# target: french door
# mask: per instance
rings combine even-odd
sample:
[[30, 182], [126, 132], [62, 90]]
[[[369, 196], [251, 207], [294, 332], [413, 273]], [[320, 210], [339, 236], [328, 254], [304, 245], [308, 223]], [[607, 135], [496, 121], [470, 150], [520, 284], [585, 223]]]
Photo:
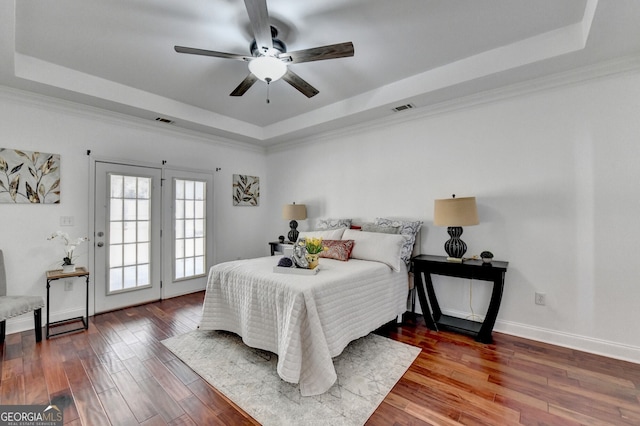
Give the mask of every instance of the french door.
[[172, 297], [205, 289], [209, 264], [208, 259], [213, 259], [212, 219], [213, 215], [213, 175], [206, 173], [193, 171], [164, 169], [163, 224], [163, 297]]
[[94, 201], [95, 223], [94, 236], [95, 242], [94, 257], [95, 313], [108, 311], [124, 307], [161, 299], [162, 292], [161, 285], [161, 184], [162, 170], [157, 168], [118, 164], [105, 162], [95, 162], [95, 186]]

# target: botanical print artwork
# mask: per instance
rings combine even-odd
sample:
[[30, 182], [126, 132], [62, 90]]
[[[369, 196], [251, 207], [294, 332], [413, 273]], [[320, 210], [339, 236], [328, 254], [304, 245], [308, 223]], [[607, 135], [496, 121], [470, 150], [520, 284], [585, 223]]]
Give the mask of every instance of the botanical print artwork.
[[233, 177], [233, 206], [257, 206], [259, 202], [259, 177], [246, 175], [234, 174]]
[[0, 203], [32, 203], [51, 204], [60, 202], [60, 154], [55, 154], [26, 151], [14, 149], [0, 148]]

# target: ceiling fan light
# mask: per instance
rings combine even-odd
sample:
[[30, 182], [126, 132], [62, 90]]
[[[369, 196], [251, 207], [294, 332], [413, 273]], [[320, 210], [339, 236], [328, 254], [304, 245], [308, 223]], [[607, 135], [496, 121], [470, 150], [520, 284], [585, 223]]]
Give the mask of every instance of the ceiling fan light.
[[250, 61], [248, 66], [251, 73], [255, 75], [259, 80], [272, 82], [280, 79], [287, 71], [287, 65], [278, 58], [267, 56], [261, 56]]

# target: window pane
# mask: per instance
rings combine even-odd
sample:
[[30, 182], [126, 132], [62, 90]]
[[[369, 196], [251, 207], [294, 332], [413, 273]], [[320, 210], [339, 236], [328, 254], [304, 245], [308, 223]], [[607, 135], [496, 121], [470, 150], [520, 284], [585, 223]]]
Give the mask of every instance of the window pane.
[[150, 252], [150, 244], [148, 243], [141, 243], [137, 245], [137, 262], [140, 264], [147, 263], [149, 262]]
[[196, 183], [195, 181], [195, 191], [194, 198], [197, 200], [204, 200], [205, 196], [206, 182], [201, 181], [197, 181]]
[[123, 237], [122, 222], [111, 222], [110, 225], [109, 236], [111, 245], [112, 244], [121, 244], [123, 241]]
[[123, 288], [122, 275], [122, 268], [111, 268], [110, 270], [110, 274], [109, 291], [111, 292], [120, 290]]
[[123, 256], [122, 245], [112, 245], [114, 244], [110, 245], [110, 252], [109, 263], [110, 267], [119, 267], [123, 265]]
[[137, 179], [136, 177], [128, 176], [124, 176], [124, 192], [123, 197], [126, 198], [135, 198], [137, 194]]
[[137, 252], [137, 248], [136, 244], [125, 244], [124, 247], [123, 257], [124, 261], [123, 265], [135, 265], [137, 262], [137, 255], [136, 257]]
[[149, 269], [150, 265], [149, 264], [146, 264], [142, 265], [138, 265], [137, 268], [137, 285], [141, 286], [150, 284], [149, 273]]
[[123, 194], [123, 180], [124, 182], [123, 176], [117, 175], [111, 175], [110, 183], [110, 187], [111, 197], [116, 198], [122, 198]]
[[141, 221], [137, 223], [138, 230], [137, 228], [137, 241], [140, 242], [145, 242], [150, 241], [150, 232], [149, 230], [150, 222], [146, 221]]
[[149, 200], [138, 200], [137, 205], [137, 219], [140, 220], [149, 220], [150, 216], [150, 204]]
[[148, 178], [138, 178], [138, 189], [137, 198], [140, 199], [149, 199], [150, 197], [150, 184], [151, 180]]
[[176, 279], [184, 278], [184, 259], [176, 259], [176, 263], [175, 270]]
[[136, 240], [137, 232], [136, 227], [137, 229], [136, 222], [134, 221], [127, 221], [129, 222], [124, 222], [123, 224], [124, 230], [123, 228], [124, 239], [123, 239], [125, 243], [134, 243]]
[[123, 287], [124, 289], [128, 289], [136, 287], [137, 283], [136, 276], [137, 267], [135, 266], [129, 266], [124, 268], [124, 274]]
[[196, 256], [203, 256], [204, 254], [204, 238], [196, 238], [194, 241], [194, 252]]
[[115, 221], [117, 221], [122, 220], [123, 216], [123, 204], [122, 199], [111, 199], [110, 204], [110, 220]]

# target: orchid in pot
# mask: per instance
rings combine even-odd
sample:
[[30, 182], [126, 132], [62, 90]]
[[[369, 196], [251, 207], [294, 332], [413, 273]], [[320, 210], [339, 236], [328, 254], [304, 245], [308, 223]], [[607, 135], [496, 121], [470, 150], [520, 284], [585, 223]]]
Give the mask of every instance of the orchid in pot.
[[51, 240], [58, 238], [62, 240], [64, 244], [64, 255], [62, 265], [61, 263], [64, 272], [73, 272], [75, 269], [74, 258], [73, 254], [75, 249], [83, 242], [88, 241], [88, 237], [80, 237], [72, 240], [67, 233], [61, 231], [57, 231], [46, 239]]

